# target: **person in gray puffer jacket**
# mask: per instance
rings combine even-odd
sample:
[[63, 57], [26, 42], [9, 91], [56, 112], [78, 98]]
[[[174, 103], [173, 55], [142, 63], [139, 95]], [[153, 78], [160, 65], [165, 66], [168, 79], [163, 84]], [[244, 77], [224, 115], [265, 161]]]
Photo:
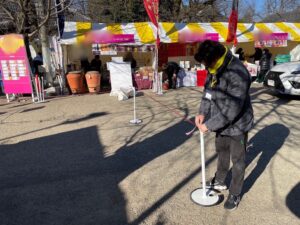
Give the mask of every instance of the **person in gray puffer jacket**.
[[210, 131], [216, 133], [216, 151], [218, 154], [218, 162], [217, 171], [214, 178], [207, 184], [212, 188], [219, 190], [226, 190], [225, 180], [230, 166], [230, 155], [233, 163], [232, 172], [232, 178], [229, 191], [229, 195], [224, 207], [229, 210], [236, 209], [239, 203], [244, 180], [245, 168], [245, 156], [248, 133], [253, 126], [254, 116], [249, 91], [251, 83], [251, 76], [244, 65], [238, 58], [234, 57], [230, 51], [220, 43], [207, 40], [201, 44], [195, 57], [197, 61], [204, 64], [208, 70], [208, 74], [198, 116], [194, 119], [198, 128], [204, 133]]

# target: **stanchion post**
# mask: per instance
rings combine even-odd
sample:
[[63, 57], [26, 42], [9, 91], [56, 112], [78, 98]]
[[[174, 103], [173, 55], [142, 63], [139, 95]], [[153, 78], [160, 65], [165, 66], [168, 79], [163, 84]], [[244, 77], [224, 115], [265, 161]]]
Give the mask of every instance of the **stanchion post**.
[[32, 97], [32, 101], [34, 104], [35, 100], [34, 97], [34, 93], [33, 90], [31, 95]]
[[162, 72], [161, 72], [159, 73], [158, 74], [158, 86], [157, 84], [158, 88], [157, 94], [159, 95], [163, 95], [162, 88]]
[[131, 87], [133, 91], [133, 99], [134, 97], [133, 102], [134, 102], [133, 107], [133, 111], [134, 115], [132, 116], [134, 116], [133, 120], [130, 120], [130, 123], [133, 124], [140, 124], [142, 121], [139, 119], [137, 119], [136, 112], [136, 91], [134, 87]]
[[40, 90], [39, 85], [39, 79], [37, 75], [36, 75], [34, 80], [35, 80], [36, 93], [37, 95], [38, 103], [42, 102], [41, 101], [41, 98], [39, 88]]
[[45, 100], [44, 87], [44, 79], [42, 75], [41, 80], [41, 85], [42, 99], [43, 103]]
[[41, 80], [39, 76], [38, 79], [38, 89], [40, 98], [40, 102], [42, 102], [42, 98], [41, 85]]
[[203, 194], [203, 198], [204, 198], [208, 197], [206, 195], [206, 176], [205, 172], [206, 168], [205, 163], [205, 154], [204, 147], [205, 149], [204, 142], [204, 135], [201, 131], [200, 134], [200, 142], [201, 148], [200, 146], [201, 155], [201, 159], [202, 175], [202, 182]]
[[191, 193], [191, 198], [193, 201], [194, 202], [202, 206], [210, 206], [214, 205], [219, 201], [219, 197], [215, 191], [206, 187], [205, 167], [205, 148], [204, 135], [201, 131], [200, 133], [200, 148], [201, 158], [202, 178], [202, 188], [199, 188], [195, 190]]
[[9, 95], [10, 94], [6, 94], [7, 102], [8, 104], [10, 102]]
[[34, 79], [35, 89], [37, 97], [37, 102], [39, 102], [39, 95], [37, 82], [37, 78], [35, 75]]

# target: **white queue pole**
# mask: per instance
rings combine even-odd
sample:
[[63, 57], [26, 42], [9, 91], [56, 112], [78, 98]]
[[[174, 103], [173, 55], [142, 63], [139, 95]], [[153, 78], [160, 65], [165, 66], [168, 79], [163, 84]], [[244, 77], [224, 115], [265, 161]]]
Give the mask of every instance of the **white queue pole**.
[[215, 191], [206, 187], [205, 165], [205, 148], [204, 135], [201, 131], [200, 134], [200, 148], [201, 158], [202, 178], [202, 188], [199, 188], [195, 190], [191, 193], [191, 198], [193, 202], [202, 206], [212, 206], [216, 204], [219, 200], [219, 197]]
[[41, 80], [41, 85], [42, 99], [43, 103], [45, 100], [44, 87], [44, 79], [42, 75]]
[[41, 83], [41, 79], [42, 78], [38, 77], [38, 83], [39, 87], [38, 90], [39, 88], [40, 102], [44, 101], [43, 100], [42, 91]]
[[163, 95], [162, 88], [162, 72], [161, 72], [159, 73], [158, 74], [158, 88], [157, 95]]
[[40, 101], [38, 87], [37, 77], [35, 75], [34, 79], [35, 87], [37, 97], [37, 101], [39, 104]]
[[38, 76], [35, 77], [36, 90], [38, 102], [36, 103], [40, 103], [41, 101], [40, 86], [40, 81]]
[[39, 76], [38, 79], [38, 87], [40, 98], [40, 102], [42, 102], [43, 101], [41, 87], [41, 80]]
[[34, 93], [33, 90], [31, 96], [32, 94], [32, 101], [34, 104], [35, 100], [34, 97]]
[[9, 94], [6, 94], [7, 103], [11, 103], [10, 102]]
[[206, 195], [206, 173], [205, 175], [206, 168], [205, 161], [205, 157], [204, 153], [205, 155], [204, 148], [205, 148], [204, 143], [204, 135], [201, 131], [200, 134], [200, 142], [201, 148], [200, 146], [201, 156], [201, 160], [202, 176], [202, 182], [203, 194], [203, 198], [204, 198], [208, 197]]
[[133, 120], [130, 120], [130, 123], [133, 124], [140, 124], [142, 121], [139, 119], [137, 119], [136, 114], [136, 92], [134, 87], [131, 87], [133, 91], [133, 96], [134, 100], [132, 101], [134, 102], [133, 107], [134, 115], [132, 116], [134, 116]]

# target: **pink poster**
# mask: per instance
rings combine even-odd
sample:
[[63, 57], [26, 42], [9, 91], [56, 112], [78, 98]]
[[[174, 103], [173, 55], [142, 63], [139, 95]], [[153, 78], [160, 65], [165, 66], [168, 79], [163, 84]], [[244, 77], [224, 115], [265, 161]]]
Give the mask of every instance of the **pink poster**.
[[187, 32], [183, 32], [179, 34], [179, 42], [184, 43], [201, 42], [206, 40], [219, 41], [219, 34], [217, 33], [205, 33]]
[[85, 42], [87, 43], [100, 44], [104, 44], [123, 43], [135, 43], [134, 34], [112, 34], [108, 32], [98, 31], [92, 31], [88, 33], [87, 33], [85, 37]]
[[267, 34], [261, 33], [255, 36], [255, 47], [261, 48], [268, 47], [287, 47], [288, 35], [288, 33], [273, 33]]
[[29, 65], [25, 47], [24, 40], [22, 35], [14, 34], [0, 36], [0, 70], [3, 82], [4, 88], [4, 92], [7, 94], [31, 94], [32, 90]]

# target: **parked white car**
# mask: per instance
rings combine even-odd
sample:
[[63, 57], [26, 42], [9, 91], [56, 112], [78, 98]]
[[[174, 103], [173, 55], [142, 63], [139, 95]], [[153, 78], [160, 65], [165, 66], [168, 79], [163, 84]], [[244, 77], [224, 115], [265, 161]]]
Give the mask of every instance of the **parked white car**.
[[280, 64], [273, 67], [267, 74], [264, 81], [264, 85], [269, 88], [275, 90], [281, 94], [296, 95], [300, 95], [300, 61], [298, 62], [293, 62]]

